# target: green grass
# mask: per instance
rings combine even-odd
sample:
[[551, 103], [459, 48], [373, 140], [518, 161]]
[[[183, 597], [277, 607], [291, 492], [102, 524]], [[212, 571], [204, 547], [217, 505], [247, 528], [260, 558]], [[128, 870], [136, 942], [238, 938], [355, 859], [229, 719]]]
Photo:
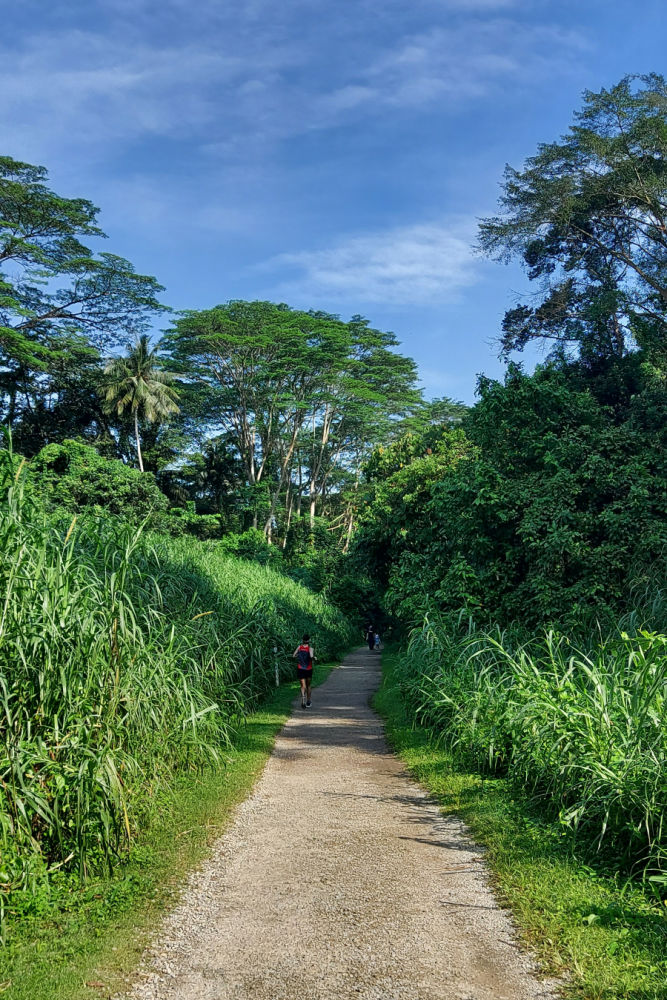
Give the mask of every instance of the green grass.
[[521, 794], [532, 796], [542, 811], [568, 828], [597, 865], [601, 854], [626, 874], [645, 877], [654, 887], [667, 886], [667, 729], [665, 718], [667, 682], [667, 635], [635, 629], [631, 634], [613, 626], [573, 636], [553, 627], [528, 634], [514, 627], [503, 630], [460, 629], [452, 620], [433, 617], [412, 632], [405, 656], [403, 682], [420, 723], [435, 730], [457, 760], [488, 776], [507, 777]]
[[502, 779], [488, 779], [455, 763], [450, 751], [435, 742], [429, 730], [415, 725], [413, 713], [405, 703], [398, 655], [389, 653], [383, 656], [383, 682], [374, 704], [386, 722], [389, 741], [417, 780], [433, 794], [444, 813], [455, 813], [463, 818], [478, 841], [484, 844], [499, 899], [510, 907], [523, 938], [537, 956], [546, 972], [564, 976], [565, 993], [588, 1000], [667, 1000], [667, 906], [643, 892], [641, 886], [577, 860], [576, 847], [558, 822], [546, 821]]
[[152, 813], [178, 785], [225, 759], [238, 724], [272, 685], [276, 659], [289, 670], [289, 655], [300, 635], [309, 632], [322, 659], [331, 660], [352, 640], [350, 625], [329, 601], [270, 568], [226, 555], [217, 544], [150, 534], [105, 515], [87, 514], [78, 519], [44, 512], [26, 487], [24, 466], [14, 469], [10, 453], [0, 450], [0, 729], [0, 936], [6, 944], [17, 921], [44, 914], [52, 893], [75, 880], [90, 884], [123, 863], [145, 829], [154, 825]]
[[[225, 755], [225, 768], [206, 771], [178, 784], [168, 801], [155, 811], [155, 821], [136, 843], [127, 861], [117, 868], [113, 877], [94, 879], [84, 886], [55, 886], [49, 913], [23, 920], [17, 932], [9, 935], [8, 944], [0, 950], [0, 994], [4, 1000], [85, 1000], [107, 998], [126, 985], [161, 914], [174, 902], [189, 870], [205, 857], [212, 843], [223, 832], [236, 805], [247, 797], [270, 755], [276, 734], [288, 718], [299, 684], [292, 681], [273, 691], [257, 711], [250, 715]], [[334, 665], [315, 665], [314, 685], [322, 683]]]

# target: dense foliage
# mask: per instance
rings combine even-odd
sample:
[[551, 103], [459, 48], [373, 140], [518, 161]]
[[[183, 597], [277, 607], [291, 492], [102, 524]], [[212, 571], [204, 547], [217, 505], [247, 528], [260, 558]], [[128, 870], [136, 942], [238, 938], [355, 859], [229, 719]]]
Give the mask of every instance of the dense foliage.
[[402, 657], [403, 691], [417, 718], [450, 748], [455, 758], [486, 773], [499, 773], [572, 834], [572, 849], [589, 861], [598, 852], [627, 871], [642, 872], [664, 887], [667, 855], [664, 816], [667, 811], [665, 701], [667, 646], [664, 615], [656, 615], [667, 580], [667, 409], [666, 326], [667, 94], [662, 78], [651, 77], [585, 96], [585, 106], [563, 142], [543, 145], [521, 171], [507, 168], [501, 215], [481, 224], [481, 246], [494, 256], [522, 258], [543, 299], [538, 306], [520, 306], [506, 314], [502, 350], [505, 354], [539, 338], [556, 342], [550, 357], [530, 375], [511, 362], [503, 381], [480, 378], [477, 403], [458, 425], [424, 426], [375, 451], [366, 465], [365, 499], [350, 561], [369, 572], [382, 590], [385, 613], [414, 630]]
[[5, 451], [0, 526], [4, 556], [0, 573], [3, 612], [0, 621], [0, 837], [3, 913], [28, 908], [38, 886], [64, 865], [83, 874], [107, 866], [130, 846], [136, 831], [150, 819], [152, 798], [168, 789], [172, 776], [219, 762], [232, 727], [273, 679], [276, 655], [282, 671], [292, 667], [286, 655], [303, 630], [312, 633], [321, 659], [332, 656], [350, 641], [349, 626], [325, 600], [270, 569], [231, 557], [216, 546], [146, 534], [108, 515], [77, 520], [57, 513], [47, 517], [26, 490], [25, 467], [9, 461]]
[[154, 520], [157, 513], [167, 510], [168, 500], [159, 489], [152, 474], [143, 474], [119, 460], [103, 458], [95, 448], [80, 442], [65, 439], [61, 444], [51, 444], [44, 447], [30, 463], [26, 472], [35, 499], [48, 509], [60, 509], [77, 513], [88, 511], [119, 516], [131, 523], [140, 523], [151, 515]]
[[[386, 606], [404, 620], [416, 622], [427, 610], [469, 608], [479, 620], [532, 623], [625, 611], [632, 591], [661, 582], [667, 539], [667, 382], [663, 373], [637, 353], [609, 363], [595, 375], [581, 362], [552, 362], [529, 376], [512, 366], [503, 384], [482, 378], [479, 387], [480, 400], [464, 421], [464, 430], [447, 430], [435, 450], [410, 437], [410, 460], [403, 440], [374, 456], [373, 474], [356, 544], [357, 559], [372, 568], [386, 589]], [[397, 470], [394, 457], [406, 458]]]
[[535, 799], [543, 813], [553, 815], [576, 834], [581, 849], [602, 853], [629, 868], [662, 868], [667, 860], [664, 828], [664, 806], [667, 799], [667, 732], [664, 725], [664, 706], [667, 681], [667, 636], [653, 632], [619, 633], [601, 640], [591, 636], [586, 647], [553, 630], [523, 641], [520, 633], [457, 628], [452, 620], [426, 621], [411, 637], [403, 681], [407, 696], [421, 722], [437, 731], [457, 757], [485, 773], [508, 776], [518, 791]]

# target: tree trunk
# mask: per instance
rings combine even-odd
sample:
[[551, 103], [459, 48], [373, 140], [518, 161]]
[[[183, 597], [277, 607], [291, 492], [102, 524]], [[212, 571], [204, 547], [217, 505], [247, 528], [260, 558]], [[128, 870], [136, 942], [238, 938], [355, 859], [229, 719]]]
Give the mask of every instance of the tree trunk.
[[302, 466], [300, 452], [298, 458], [298, 488], [297, 493], [296, 514], [297, 518], [301, 519], [301, 513], [303, 485]]
[[280, 476], [277, 488], [271, 499], [270, 509], [264, 530], [268, 540], [272, 522], [283, 485], [287, 482], [289, 486], [288, 472], [291, 468], [290, 464], [295, 447], [302, 421], [297, 419], [293, 429], [292, 437], [287, 451], [281, 464]]
[[357, 463], [353, 499], [350, 503], [349, 508], [349, 517], [345, 543], [344, 542], [343, 553], [347, 553], [348, 552], [353, 530], [354, 520], [355, 505], [359, 487], [360, 479], [360, 468], [359, 457], [357, 454]]
[[348, 523], [346, 537], [343, 549], [344, 554], [348, 552], [352, 534], [354, 519], [354, 511], [352, 507], [350, 507]]
[[143, 473], [144, 469], [141, 449], [139, 432], [138, 421], [138, 409], [135, 409], [134, 414], [134, 425], [136, 445], [140, 471]]
[[287, 542], [287, 538], [291, 523], [294, 504], [293, 497], [293, 492], [291, 488], [288, 491], [288, 498], [287, 515], [285, 532], [282, 543], [282, 548], [285, 549]]

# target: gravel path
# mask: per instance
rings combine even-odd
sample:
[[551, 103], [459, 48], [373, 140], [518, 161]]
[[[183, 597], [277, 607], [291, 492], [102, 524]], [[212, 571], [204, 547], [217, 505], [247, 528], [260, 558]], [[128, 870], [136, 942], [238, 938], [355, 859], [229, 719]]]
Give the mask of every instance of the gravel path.
[[458, 820], [443, 816], [406, 774], [400, 761], [388, 751], [380, 721], [368, 703], [379, 681], [380, 655], [359, 649], [313, 693], [313, 707], [303, 712], [299, 706], [284, 728], [254, 793], [238, 810], [229, 832], [218, 842], [208, 862], [190, 878], [178, 906], [166, 920], [129, 996], [133, 1000], [478, 1000], [547, 1000], [555, 995], [548, 984], [539, 982], [526, 955], [518, 948], [506, 913], [498, 908], [487, 882], [482, 857]]

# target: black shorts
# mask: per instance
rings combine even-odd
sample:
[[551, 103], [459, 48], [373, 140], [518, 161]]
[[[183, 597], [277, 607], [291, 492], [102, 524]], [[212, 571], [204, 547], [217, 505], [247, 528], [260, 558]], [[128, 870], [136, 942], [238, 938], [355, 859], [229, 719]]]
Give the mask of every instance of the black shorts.
[[313, 672], [312, 668], [308, 669], [297, 667], [297, 678], [300, 679], [312, 680]]

